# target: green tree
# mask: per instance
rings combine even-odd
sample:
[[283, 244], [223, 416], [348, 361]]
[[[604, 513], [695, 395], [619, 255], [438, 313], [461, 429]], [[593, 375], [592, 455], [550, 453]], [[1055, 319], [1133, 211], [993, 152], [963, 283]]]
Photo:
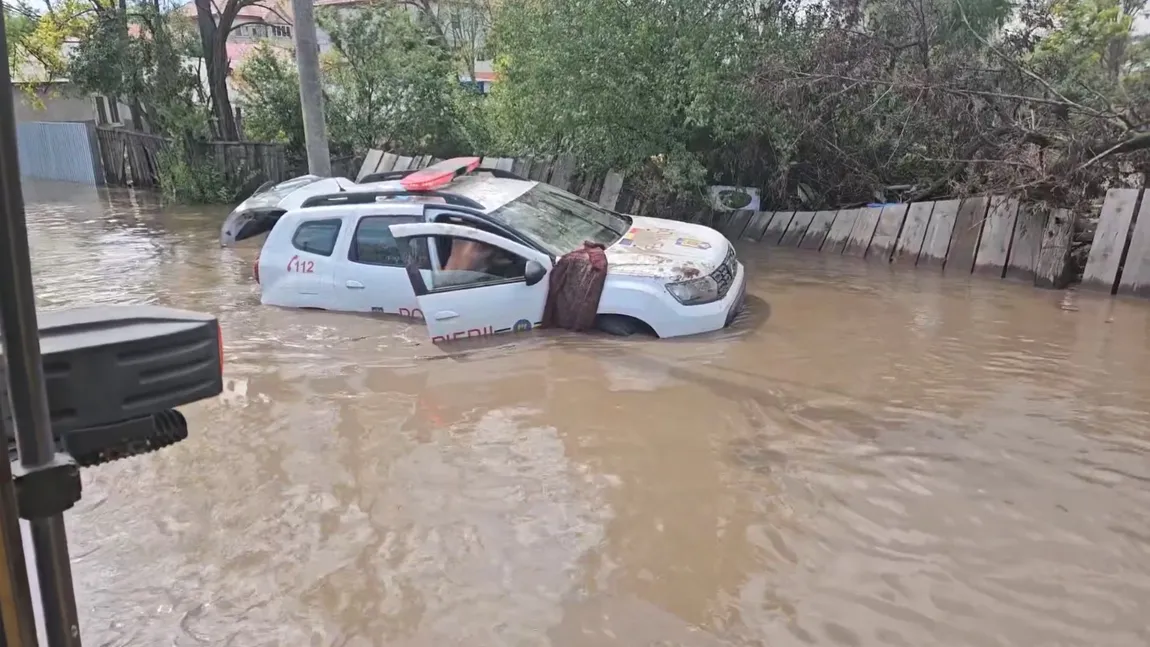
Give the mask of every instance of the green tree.
[[199, 100], [201, 91], [198, 75], [183, 62], [193, 37], [171, 14], [159, 12], [154, 5], [146, 3], [131, 7], [131, 23], [138, 28], [136, 36], [129, 36], [125, 21], [127, 17], [118, 10], [110, 9], [95, 14], [87, 25], [67, 66], [67, 75], [80, 92], [132, 98], [140, 115], [156, 132], [170, 136], [199, 138], [207, 135], [207, 117]]
[[756, 80], [759, 110], [782, 117], [763, 154], [770, 201], [799, 206], [841, 205], [875, 200], [916, 199], [991, 192], [1012, 192], [1069, 206], [1089, 201], [1107, 186], [1124, 183], [1134, 170], [1145, 167], [1147, 93], [1129, 91], [1145, 80], [1146, 60], [1131, 43], [1126, 9], [1105, 0], [1029, 0], [1007, 6], [996, 0], [874, 0], [859, 14], [836, 2], [794, 13], [789, 20], [776, 20]]
[[[14, 81], [31, 81], [50, 80], [66, 75], [67, 61], [63, 48], [66, 41], [80, 37], [84, 33], [91, 21], [88, 5], [80, 0], [65, 0], [57, 3], [49, 3], [44, 10], [37, 12], [24, 2], [4, 6], [4, 10], [9, 66]], [[30, 72], [34, 78], [22, 78], [23, 72]]]
[[420, 20], [437, 39], [453, 53], [461, 67], [471, 78], [475, 79], [477, 62], [485, 59], [487, 53], [486, 40], [491, 27], [493, 4], [492, 0], [402, 0], [401, 4], [414, 8], [417, 12]]
[[[244, 128], [247, 138], [257, 141], [284, 142], [293, 156], [302, 158], [305, 150], [304, 131], [300, 95], [298, 73], [293, 61], [284, 57], [266, 42], [260, 44], [253, 53], [246, 58], [236, 73], [244, 113]], [[342, 142], [332, 140], [332, 152], [338, 154]]]
[[593, 166], [633, 169], [655, 157], [666, 165], [666, 174], [682, 185], [699, 185], [704, 179], [704, 164], [710, 155], [755, 132], [761, 121], [750, 105], [748, 92], [759, 46], [754, 3], [734, 0], [582, 0], [508, 0], [496, 10], [493, 35], [500, 79], [492, 94], [492, 118], [507, 150], [515, 152], [570, 152]]
[[344, 142], [356, 151], [381, 146], [440, 155], [452, 153], [469, 146], [460, 118], [461, 90], [455, 61], [440, 39], [415, 22], [403, 8], [378, 3], [344, 12], [321, 9], [317, 14], [318, 23], [330, 34], [334, 51], [323, 62], [328, 101], [326, 108], [330, 138], [336, 142]]

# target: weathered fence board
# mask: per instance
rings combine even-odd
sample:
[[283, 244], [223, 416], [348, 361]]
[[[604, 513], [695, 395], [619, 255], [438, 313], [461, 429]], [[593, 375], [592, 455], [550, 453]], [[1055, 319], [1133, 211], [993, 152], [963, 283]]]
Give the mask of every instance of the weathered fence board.
[[918, 265], [930, 267], [941, 267], [946, 260], [951, 238], [960, 204], [960, 200], [947, 200], [935, 202], [922, 248], [919, 255]]
[[1126, 294], [1144, 297], [1150, 297], [1150, 190], [1143, 193], [1141, 204], [1135, 223], [1125, 263], [1122, 269], [1118, 290], [1118, 294]]
[[1073, 215], [1067, 209], [1056, 209], [1050, 214], [1044, 230], [1036, 270], [1035, 285], [1046, 288], [1060, 289], [1066, 287], [1069, 278], [1067, 274], [1074, 223]]
[[827, 235], [833, 225], [837, 211], [819, 211], [815, 213], [807, 230], [799, 244], [800, 249], [820, 250]]
[[793, 216], [785, 232], [780, 240], [779, 245], [787, 247], [798, 247], [807, 231], [816, 212], [808, 211], [798, 211]]
[[511, 172], [515, 162], [514, 158], [496, 158], [494, 161], [494, 169]]
[[846, 256], [863, 257], [869, 247], [882, 212], [882, 206], [871, 206], [859, 210], [855, 223], [842, 253]]
[[368, 151], [363, 164], [359, 172], [356, 177], [357, 182], [367, 175], [375, 172], [383, 156], [383, 152], [377, 149], [373, 149]]
[[396, 161], [393, 170], [398, 171], [410, 170], [413, 166], [415, 158], [410, 156], [399, 156]]
[[1015, 229], [1005, 272], [1005, 278], [1034, 283], [1035, 279], [1038, 259], [1048, 214], [1047, 210], [1037, 205], [1020, 204], [1016, 218]]
[[96, 132], [104, 169], [106, 183], [113, 186], [153, 187], [158, 185], [158, 155], [168, 145], [168, 141], [160, 136], [136, 132], [124, 129], [99, 127]]
[[835, 254], [841, 254], [846, 246], [859, 214], [860, 209], [845, 209], [839, 211], [827, 235], [821, 251]]
[[105, 175], [106, 184], [114, 186], [125, 186], [125, 157], [126, 139], [114, 137], [114, 132], [104, 129], [98, 129], [97, 134], [102, 163]]
[[923, 203], [914, 203], [910, 205], [892, 257], [892, 263], [911, 265], [916, 264], [926, 236], [934, 206], [934, 202], [925, 202]]
[[1006, 270], [1019, 204], [1017, 199], [1005, 196], [992, 196], [974, 263], [974, 273], [1002, 278]]
[[948, 251], [944, 265], [944, 272], [969, 275], [973, 270], [974, 261], [987, 211], [989, 200], [985, 197], [972, 197], [962, 201], [957, 214]]
[[866, 254], [867, 259], [886, 263], [890, 262], [892, 255], [908, 211], [908, 204], [902, 203], [884, 205], [879, 219]]
[[620, 173], [613, 171], [609, 171], [606, 175], [599, 193], [598, 204], [607, 209], [614, 209], [623, 186], [624, 176]]
[[1108, 189], [1082, 278], [1082, 288], [1112, 293], [1115, 288], [1122, 255], [1130, 230], [1131, 223], [1140, 191], [1136, 189]]
[[780, 211], [775, 212], [760, 241], [776, 245], [780, 242], [795, 213], [794, 211]]
[[375, 171], [380, 173], [395, 170], [396, 163], [399, 159], [397, 155], [392, 153], [384, 153]]
[[521, 157], [515, 158], [512, 168], [512, 173], [524, 178], [528, 178], [532, 163], [532, 159], [529, 157]]
[[232, 181], [250, 182], [256, 180], [260, 182], [267, 180], [278, 182], [295, 175], [295, 170], [287, 165], [285, 150], [283, 144], [256, 142], [209, 142], [200, 145], [202, 153], [213, 158], [218, 169]]
[[754, 212], [750, 210], [739, 210], [727, 213], [720, 230], [729, 240], [736, 240], [741, 236]]
[[576, 169], [576, 161], [573, 155], [569, 154], [564, 154], [557, 157], [553, 163], [549, 183], [563, 190], [568, 190], [573, 176]]
[[765, 231], [773, 216], [773, 212], [760, 211], [754, 213], [749, 222], [742, 235], [743, 239], [752, 240], [758, 242], [763, 236]]
[[[549, 156], [538, 156], [532, 158], [532, 163], [530, 172], [528, 178], [534, 181], [548, 182], [552, 174], [552, 158]], [[566, 190], [570, 190], [570, 177], [567, 178], [567, 187], [560, 187]]]

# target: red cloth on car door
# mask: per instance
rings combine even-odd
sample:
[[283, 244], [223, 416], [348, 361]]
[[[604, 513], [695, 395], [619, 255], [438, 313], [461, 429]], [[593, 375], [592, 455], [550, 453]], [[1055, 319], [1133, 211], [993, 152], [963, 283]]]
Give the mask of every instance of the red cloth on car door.
[[585, 242], [583, 247], [568, 253], [558, 259], [549, 277], [549, 292], [542, 318], [542, 326], [562, 328], [577, 331], [594, 329], [597, 310], [607, 273], [607, 260], [604, 246], [597, 243]]

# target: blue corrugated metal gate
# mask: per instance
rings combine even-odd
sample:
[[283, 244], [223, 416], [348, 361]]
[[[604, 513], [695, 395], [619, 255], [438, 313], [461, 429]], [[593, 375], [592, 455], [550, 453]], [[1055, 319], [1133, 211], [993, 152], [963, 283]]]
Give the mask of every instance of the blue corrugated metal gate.
[[94, 124], [87, 122], [23, 122], [17, 124], [17, 134], [20, 170], [23, 177], [74, 182], [102, 186], [104, 182]]

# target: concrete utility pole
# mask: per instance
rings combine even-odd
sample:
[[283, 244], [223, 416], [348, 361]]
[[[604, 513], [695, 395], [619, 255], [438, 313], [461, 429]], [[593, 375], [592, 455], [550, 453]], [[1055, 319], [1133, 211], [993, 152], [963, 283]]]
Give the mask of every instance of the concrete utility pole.
[[325, 123], [320, 75], [317, 39], [313, 0], [292, 0], [295, 33], [296, 53], [309, 173], [324, 177], [331, 177], [331, 161]]

